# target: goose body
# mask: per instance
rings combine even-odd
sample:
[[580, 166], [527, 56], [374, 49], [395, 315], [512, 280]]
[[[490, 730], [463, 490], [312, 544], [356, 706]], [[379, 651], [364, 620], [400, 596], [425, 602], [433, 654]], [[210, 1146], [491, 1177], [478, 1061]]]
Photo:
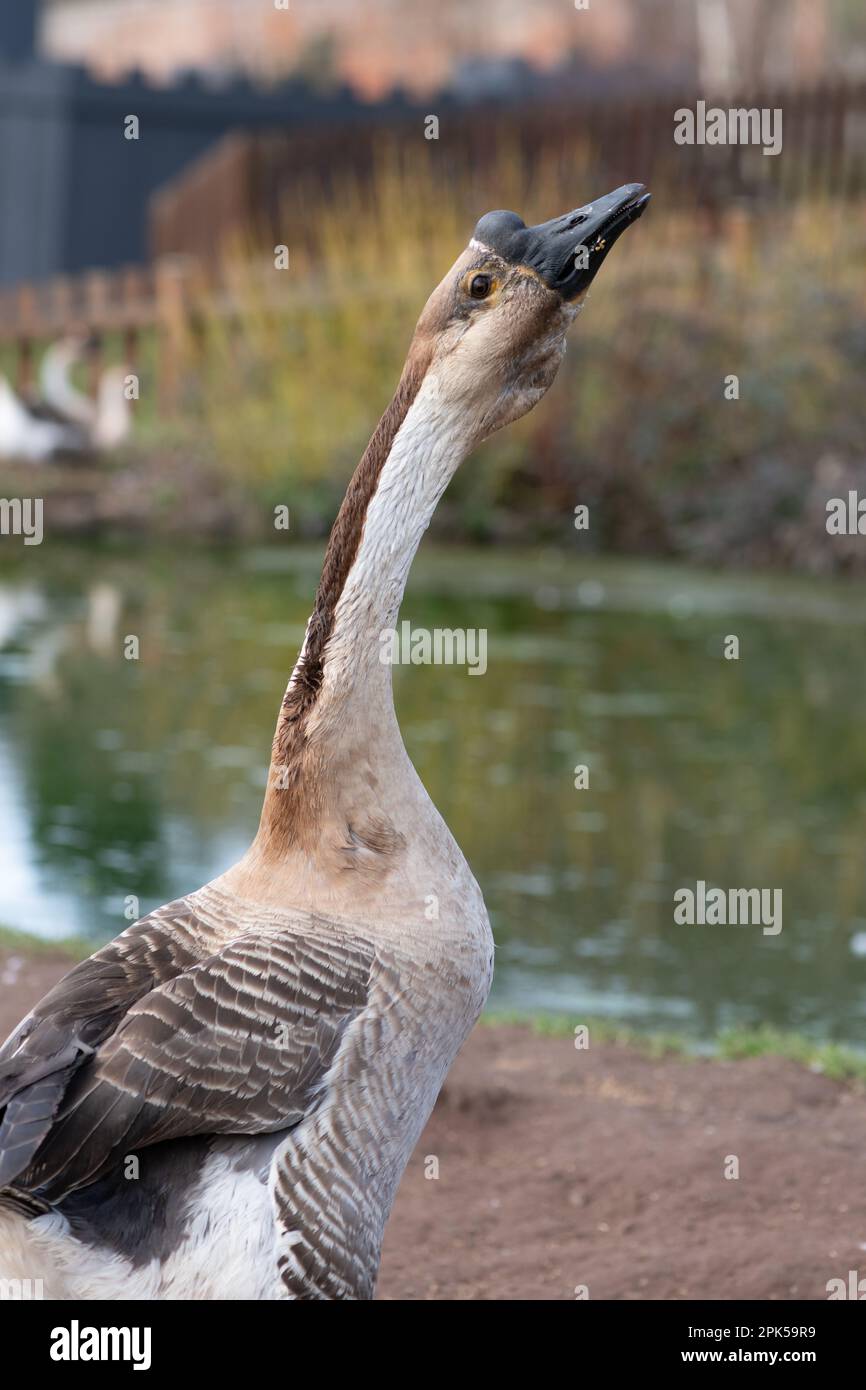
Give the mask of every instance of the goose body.
[[73, 427], [54, 418], [45, 418], [31, 408], [19, 397], [5, 377], [0, 376], [0, 458], [19, 459], [33, 463], [40, 463], [67, 449], [76, 449], [80, 435]]
[[101, 374], [98, 383], [95, 407], [90, 428], [90, 440], [92, 448], [98, 453], [107, 452], [117, 448], [126, 441], [132, 431], [132, 411], [126, 392], [126, 368], [122, 366], [107, 367]]
[[[71, 971], [21, 1023], [0, 1055], [0, 1277], [42, 1277], [46, 1298], [364, 1299], [374, 1292], [384, 1228], [399, 1182], [451, 1063], [482, 1009], [492, 979], [493, 943], [482, 895], [463, 856], [420, 782], [401, 740], [379, 638], [396, 620], [412, 558], [442, 492], [462, 458], [486, 435], [531, 408], [555, 377], [576, 302], [615, 237], [647, 201], [640, 186], [630, 185], [595, 206], [532, 229], [513, 214], [490, 214], [423, 310], [397, 392], [358, 466], [333, 529], [305, 641], [280, 709], [259, 833], [242, 861], [207, 886], [148, 915]], [[589, 270], [572, 265], [577, 226], [594, 237]]]
[[20, 397], [5, 378], [0, 377], [0, 458], [16, 458], [38, 463], [60, 454], [80, 455], [105, 452], [120, 446], [130, 434], [132, 425], [131, 408], [125, 392], [125, 368], [116, 366], [105, 369], [100, 375], [95, 401], [77, 388], [71, 378], [72, 370], [89, 344], [82, 339], [66, 338], [50, 346], [44, 354], [39, 370], [39, 396]]

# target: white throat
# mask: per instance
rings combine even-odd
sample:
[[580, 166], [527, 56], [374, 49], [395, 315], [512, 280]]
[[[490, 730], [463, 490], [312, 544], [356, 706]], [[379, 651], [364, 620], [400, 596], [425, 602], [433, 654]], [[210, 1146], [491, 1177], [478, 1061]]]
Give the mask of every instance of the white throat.
[[467, 413], [446, 399], [440, 376], [431, 368], [396, 435], [368, 508], [358, 549], [336, 607], [334, 626], [327, 648], [323, 680], [308, 727], [312, 739], [352, 706], [355, 721], [359, 719], [373, 731], [381, 712], [391, 709], [391, 667], [381, 661], [381, 633], [395, 626], [413, 558], [445, 488], [474, 442], [473, 424]]

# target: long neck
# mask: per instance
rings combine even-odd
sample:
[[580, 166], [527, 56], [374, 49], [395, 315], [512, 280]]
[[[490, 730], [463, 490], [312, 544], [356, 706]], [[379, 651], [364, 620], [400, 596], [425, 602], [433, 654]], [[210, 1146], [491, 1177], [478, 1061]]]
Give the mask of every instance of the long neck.
[[86, 426], [92, 425], [96, 412], [94, 405], [88, 397], [73, 386], [69, 375], [77, 357], [77, 351], [68, 344], [62, 343], [49, 348], [44, 357], [40, 372], [40, 385], [45, 401], [67, 419]]
[[382, 660], [382, 634], [395, 627], [413, 559], [442, 494], [471, 444], [460, 415], [448, 411], [441, 400], [438, 377], [428, 374], [394, 441], [367, 510], [358, 549], [338, 601], [315, 713], [316, 724], [326, 722], [332, 713], [344, 719], [351, 710], [352, 720], [365, 724], [364, 737], [375, 735], [377, 708], [391, 703], [391, 666]]
[[281, 838], [296, 839], [299, 826], [326, 806], [330, 788], [339, 788], [344, 770], [363, 759], [399, 758], [403, 749], [393, 710], [390, 665], [382, 661], [382, 633], [395, 626], [412, 561], [443, 491], [472, 443], [470, 423], [443, 401], [439, 378], [426, 362], [410, 358], [397, 391], [353, 477], [330, 538], [314, 610], [308, 623], [304, 646], [289, 683], [276, 732], [263, 823]]

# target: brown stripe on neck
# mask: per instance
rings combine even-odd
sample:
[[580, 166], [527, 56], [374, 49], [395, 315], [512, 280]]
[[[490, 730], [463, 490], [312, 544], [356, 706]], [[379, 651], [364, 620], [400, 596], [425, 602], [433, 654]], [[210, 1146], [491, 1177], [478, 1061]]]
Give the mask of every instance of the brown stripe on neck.
[[337, 605], [358, 551], [368, 508], [396, 436], [419, 390], [432, 357], [432, 346], [417, 340], [412, 346], [396, 391], [380, 421], [353, 475], [330, 535], [313, 611], [308, 624], [304, 653], [283, 702], [274, 742], [274, 762], [285, 765], [293, 752], [298, 751], [295, 737], [314, 705], [323, 681], [326, 646], [333, 632]]

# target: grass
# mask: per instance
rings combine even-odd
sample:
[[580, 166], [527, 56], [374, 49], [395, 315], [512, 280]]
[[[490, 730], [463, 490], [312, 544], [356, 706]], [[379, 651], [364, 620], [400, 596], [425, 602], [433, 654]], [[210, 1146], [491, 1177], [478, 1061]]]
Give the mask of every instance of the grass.
[[0, 925], [0, 951], [8, 954], [16, 952], [39, 957], [65, 956], [74, 961], [83, 960], [95, 950], [94, 943], [83, 938], [73, 937], [54, 939], [42, 938], [26, 932]]
[[540, 1013], [528, 1014], [492, 1011], [483, 1013], [480, 1021], [485, 1026], [493, 1027], [507, 1025], [528, 1027], [538, 1036], [557, 1038], [572, 1038], [578, 1025], [587, 1027], [591, 1041], [637, 1048], [654, 1057], [676, 1054], [685, 1055], [688, 1049], [684, 1037], [671, 1033], [643, 1033], [606, 1019], [575, 1020], [566, 1015]]
[[839, 1081], [855, 1080], [866, 1084], [866, 1056], [841, 1045], [832, 1043], [820, 1044], [799, 1034], [783, 1032], [766, 1026], [750, 1029], [743, 1028], [727, 1030], [720, 1034], [718, 1041], [718, 1055], [726, 1060], [735, 1060], [766, 1055], [786, 1058]]
[[508, 1025], [526, 1027], [541, 1037], [573, 1038], [576, 1026], [587, 1026], [592, 1042], [633, 1048], [655, 1059], [677, 1056], [687, 1060], [705, 1060], [708, 1056], [713, 1060], [736, 1061], [763, 1056], [785, 1058], [836, 1081], [866, 1083], [866, 1056], [851, 1049], [834, 1043], [820, 1043], [803, 1035], [762, 1026], [732, 1028], [720, 1032], [708, 1051], [704, 1048], [699, 1050], [691, 1039], [676, 1033], [644, 1033], [608, 1020], [588, 1019], [575, 1020], [566, 1015], [509, 1013], [492, 1011], [481, 1016], [482, 1026], [493, 1027]]

